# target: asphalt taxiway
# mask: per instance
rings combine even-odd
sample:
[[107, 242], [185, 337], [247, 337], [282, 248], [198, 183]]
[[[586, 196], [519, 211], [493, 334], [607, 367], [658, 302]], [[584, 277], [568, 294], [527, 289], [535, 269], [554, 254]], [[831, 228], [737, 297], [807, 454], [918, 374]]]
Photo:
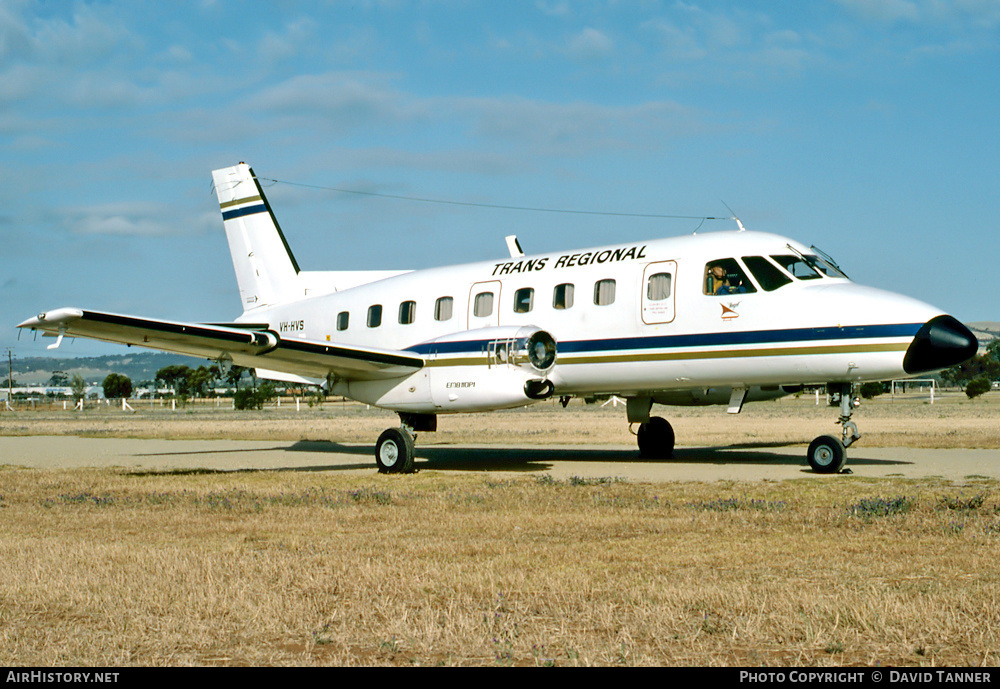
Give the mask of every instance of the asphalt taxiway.
[[[645, 482], [733, 480], [737, 481], [784, 480], [809, 477], [832, 478], [813, 473], [805, 461], [805, 446], [754, 444], [710, 448], [678, 447], [672, 460], [640, 461], [634, 446], [557, 446], [441, 445], [417, 443], [416, 470], [535, 473], [551, 474], [555, 479], [613, 477]], [[271, 470], [375, 473], [373, 446], [311, 441], [179, 440], [59, 436], [0, 436], [0, 464], [43, 469], [117, 467], [124, 470], [149, 472]], [[1000, 479], [1000, 449], [942, 449], [866, 447], [859, 443], [849, 449], [847, 466], [856, 476], [871, 477], [936, 478], [959, 482], [974, 478]]]

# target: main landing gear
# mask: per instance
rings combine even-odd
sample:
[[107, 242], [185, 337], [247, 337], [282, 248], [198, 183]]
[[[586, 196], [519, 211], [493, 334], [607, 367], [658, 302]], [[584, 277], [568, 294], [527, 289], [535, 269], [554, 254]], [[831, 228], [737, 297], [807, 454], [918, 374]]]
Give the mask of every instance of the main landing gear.
[[648, 459], [668, 459], [672, 457], [675, 441], [675, 435], [672, 426], [663, 417], [649, 417], [649, 421], [640, 424], [637, 433], [637, 442], [641, 458]]
[[414, 469], [415, 447], [415, 435], [404, 426], [399, 428], [390, 428], [383, 432], [376, 443], [376, 461], [380, 473], [412, 473]]
[[430, 414], [416, 414], [399, 412], [401, 427], [388, 429], [381, 434], [376, 444], [375, 451], [376, 462], [380, 473], [414, 473], [416, 431], [436, 431], [436, 415]]
[[827, 385], [831, 398], [831, 406], [839, 404], [841, 413], [838, 421], [842, 426], [842, 438], [837, 438], [831, 435], [823, 435], [813, 440], [809, 447], [807, 454], [808, 463], [816, 473], [851, 473], [850, 469], [844, 469], [847, 457], [846, 448], [861, 437], [856, 425], [851, 418], [854, 409], [860, 405], [860, 400], [853, 395], [853, 386], [849, 383]]
[[630, 424], [638, 423], [637, 441], [641, 457], [647, 459], [667, 459], [672, 457], [675, 443], [675, 433], [669, 422], [660, 417], [650, 416], [652, 404], [652, 399], [648, 397], [626, 398], [627, 419]]

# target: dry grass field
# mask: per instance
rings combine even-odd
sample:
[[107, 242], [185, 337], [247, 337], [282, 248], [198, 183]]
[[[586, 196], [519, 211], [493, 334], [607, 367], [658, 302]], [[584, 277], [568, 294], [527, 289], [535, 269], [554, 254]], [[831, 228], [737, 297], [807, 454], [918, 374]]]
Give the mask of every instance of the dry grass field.
[[[809, 665], [997, 665], [1000, 648], [1000, 485], [971, 476], [959, 486], [936, 479], [913, 481], [837, 477], [833, 480], [644, 484], [614, 478], [557, 480], [539, 475], [429, 471], [407, 476], [301, 471], [147, 473], [122, 470], [40, 470], [0, 467], [0, 655], [8, 665], [52, 666], [205, 665]], [[173, 412], [53, 411], [0, 414], [0, 432], [202, 438], [227, 437], [369, 442], [395, 418], [360, 406], [328, 403], [320, 410], [284, 408], [241, 414], [199, 407]], [[978, 400], [885, 399], [864, 405], [856, 417], [868, 444], [902, 444], [917, 447], [1000, 447], [1000, 395]], [[433, 442], [633, 443], [622, 410], [579, 405], [443, 419]], [[804, 399], [749, 406], [736, 418], [716, 409], [667, 409], [682, 445], [802, 442], [835, 429], [835, 411]]]

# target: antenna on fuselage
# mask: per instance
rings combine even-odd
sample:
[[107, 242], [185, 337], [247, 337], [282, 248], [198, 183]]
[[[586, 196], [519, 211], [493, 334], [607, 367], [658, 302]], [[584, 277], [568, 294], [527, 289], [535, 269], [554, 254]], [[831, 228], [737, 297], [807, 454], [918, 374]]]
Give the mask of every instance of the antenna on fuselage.
[[729, 207], [725, 202], [726, 201], [721, 201], [732, 214], [732, 219], [736, 221], [739, 229], [738, 231], [742, 232], [747, 231], [740, 219], [735, 213], [732, 208]]

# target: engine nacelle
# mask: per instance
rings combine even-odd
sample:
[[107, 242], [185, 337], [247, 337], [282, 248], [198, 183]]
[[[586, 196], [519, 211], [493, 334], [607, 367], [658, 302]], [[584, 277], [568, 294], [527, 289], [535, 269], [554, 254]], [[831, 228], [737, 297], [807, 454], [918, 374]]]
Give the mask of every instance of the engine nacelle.
[[[545, 376], [556, 362], [556, 342], [550, 334], [536, 326], [509, 326], [476, 329], [454, 333], [431, 340], [409, 349], [428, 356], [429, 360], [437, 365], [445, 365], [449, 362], [471, 363], [492, 367], [508, 365], [517, 367], [528, 366], [537, 374]], [[471, 358], [476, 361], [465, 361]]]
[[456, 333], [434, 339], [409, 349], [426, 357], [426, 364], [423, 369], [403, 378], [375, 381], [354, 381], [344, 384], [339, 393], [374, 405], [399, 411], [419, 413], [440, 413], [482, 411], [523, 406], [550, 397], [555, 391], [555, 386], [547, 377], [556, 363], [556, 342], [550, 334], [535, 326], [486, 328]]

